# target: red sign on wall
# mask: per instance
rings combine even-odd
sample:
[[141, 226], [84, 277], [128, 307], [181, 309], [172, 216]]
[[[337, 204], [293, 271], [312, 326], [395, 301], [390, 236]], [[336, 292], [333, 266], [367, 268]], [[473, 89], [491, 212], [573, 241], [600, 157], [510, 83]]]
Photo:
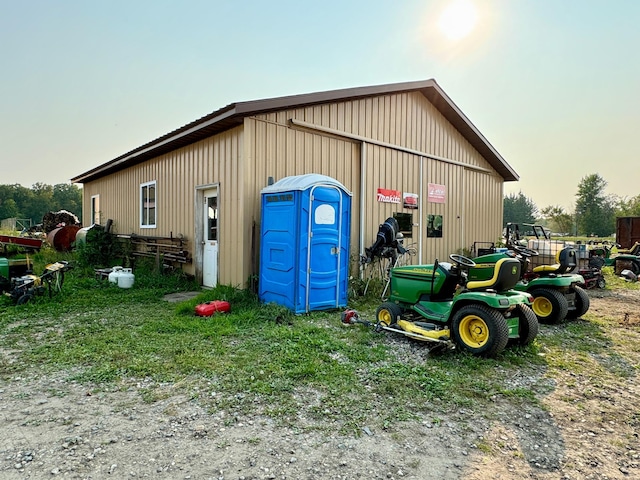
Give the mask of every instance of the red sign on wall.
[[434, 203], [445, 203], [446, 195], [446, 186], [444, 185], [436, 184], [432, 183], [428, 183], [428, 201]]
[[396, 190], [392, 190], [379, 188], [377, 190], [377, 198], [378, 202], [389, 203], [401, 203], [401, 192]]
[[418, 196], [417, 194], [404, 192], [403, 195], [403, 204], [404, 208], [415, 209], [419, 208], [418, 207]]

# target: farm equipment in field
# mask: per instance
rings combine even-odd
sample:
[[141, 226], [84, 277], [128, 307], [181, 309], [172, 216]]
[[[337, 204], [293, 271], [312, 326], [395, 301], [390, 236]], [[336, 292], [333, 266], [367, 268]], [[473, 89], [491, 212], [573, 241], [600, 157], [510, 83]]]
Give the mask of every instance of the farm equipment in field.
[[5, 278], [0, 285], [0, 289], [18, 305], [24, 304], [28, 302], [36, 296], [43, 295], [48, 292], [50, 297], [55, 293], [60, 293], [64, 280], [64, 274], [71, 268], [67, 261], [60, 261], [46, 266], [44, 272], [40, 276], [28, 273], [17, 277], [12, 277], [8, 282]]
[[35, 238], [0, 235], [0, 242], [5, 256], [0, 257], [0, 293], [11, 298], [15, 304], [22, 304], [26, 303], [36, 296], [48, 292], [50, 297], [55, 293], [60, 292], [64, 281], [64, 273], [71, 268], [68, 262], [61, 261], [46, 265], [43, 274], [38, 276], [32, 273], [32, 261], [28, 258], [8, 258], [9, 248], [26, 253], [36, 252], [41, 249], [43, 241]]
[[[469, 270], [469, 279], [475, 281], [481, 281], [491, 277], [498, 261], [505, 258], [517, 259], [521, 265], [521, 279], [513, 286], [516, 290], [529, 293], [533, 298], [532, 308], [539, 322], [552, 324], [560, 322], [565, 319], [577, 319], [587, 312], [590, 304], [589, 297], [582, 287], [585, 283], [585, 279], [580, 275], [572, 272], [577, 268], [577, 256], [575, 250], [570, 247], [565, 247], [556, 251], [553, 264], [543, 264], [530, 268], [530, 258], [538, 256], [538, 251], [522, 245], [518, 225], [507, 224], [505, 237], [508, 251], [491, 253], [474, 258], [477, 265]], [[548, 236], [542, 227], [534, 226], [534, 232], [543, 231], [535, 236], [542, 235], [542, 239], [548, 241]]]
[[604, 265], [614, 267], [614, 274], [625, 277], [622, 272], [626, 270], [630, 271], [636, 277], [640, 275], [640, 243], [636, 242], [631, 248], [627, 249], [616, 248], [617, 252], [614, 252], [613, 246], [620, 247], [606, 243], [590, 246], [589, 251], [590, 259], [597, 257], [604, 259]]
[[580, 286], [586, 289], [592, 289], [597, 288], [602, 289], [606, 288], [606, 281], [602, 271], [603, 266], [605, 266], [605, 259], [596, 255], [594, 255], [589, 258], [587, 267], [578, 269], [577, 273], [583, 277], [585, 283]]
[[42, 240], [33, 238], [25, 237], [14, 236], [4, 235], [0, 235], [0, 244], [3, 249], [3, 254], [6, 255], [7, 253], [7, 248], [10, 246], [14, 246], [19, 249], [28, 252], [35, 252], [39, 251], [42, 246]]

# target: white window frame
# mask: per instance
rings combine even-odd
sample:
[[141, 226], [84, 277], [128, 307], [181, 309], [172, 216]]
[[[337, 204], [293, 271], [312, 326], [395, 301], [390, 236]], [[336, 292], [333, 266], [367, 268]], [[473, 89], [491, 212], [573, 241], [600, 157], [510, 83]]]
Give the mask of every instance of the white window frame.
[[[158, 210], [158, 202], [157, 187], [157, 183], [155, 180], [140, 184], [140, 207], [139, 211], [140, 219], [140, 228], [157, 228]], [[152, 186], [153, 186], [155, 194], [154, 209], [154, 223], [143, 224], [144, 218], [144, 212], [145, 208], [144, 195], [145, 189], [147, 189]]]
[[100, 224], [100, 195], [91, 195], [91, 205], [90, 209], [91, 213], [91, 223], [98, 225]]

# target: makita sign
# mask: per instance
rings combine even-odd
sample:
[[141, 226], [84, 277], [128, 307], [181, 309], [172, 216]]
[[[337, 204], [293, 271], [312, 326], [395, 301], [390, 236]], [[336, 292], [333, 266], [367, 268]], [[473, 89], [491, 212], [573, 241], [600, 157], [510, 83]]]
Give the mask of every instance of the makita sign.
[[377, 190], [377, 201], [385, 203], [401, 203], [401, 192], [396, 190], [392, 190], [379, 188]]

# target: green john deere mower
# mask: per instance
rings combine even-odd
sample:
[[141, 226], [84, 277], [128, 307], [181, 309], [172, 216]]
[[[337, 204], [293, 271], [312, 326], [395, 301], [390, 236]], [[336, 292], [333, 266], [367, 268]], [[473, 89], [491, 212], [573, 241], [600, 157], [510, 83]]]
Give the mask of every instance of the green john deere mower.
[[[416, 340], [445, 344], [478, 356], [493, 357], [500, 353], [507, 345], [529, 345], [538, 334], [538, 322], [530, 307], [532, 299], [530, 294], [512, 289], [520, 279], [521, 262], [512, 257], [497, 260], [492, 274], [485, 279], [477, 281], [468, 281], [467, 270], [476, 266], [474, 261], [461, 255], [450, 254], [451, 263], [435, 260], [434, 264], [397, 267], [390, 270], [390, 294], [387, 300], [376, 309], [376, 322], [362, 321], [354, 310], [343, 313], [343, 323], [362, 323], [387, 331], [399, 333]], [[379, 235], [376, 245], [396, 239], [393, 231], [385, 235]], [[388, 221], [380, 227], [388, 228], [394, 224]], [[376, 249], [366, 249], [369, 256]]]
[[588, 311], [590, 304], [589, 298], [586, 291], [580, 286], [586, 284], [581, 274], [571, 273], [577, 266], [577, 256], [575, 250], [569, 246], [558, 250], [555, 254], [555, 264], [545, 264], [530, 268], [530, 258], [539, 255], [538, 251], [520, 245], [517, 225], [508, 224], [506, 231], [506, 243], [508, 250], [503, 252], [493, 251], [475, 258], [476, 265], [469, 270], [469, 279], [473, 281], [482, 281], [492, 276], [498, 262], [505, 258], [517, 259], [521, 264], [521, 279], [514, 285], [516, 290], [529, 293], [533, 297], [532, 308], [540, 323], [555, 324], [567, 319], [577, 319]]

